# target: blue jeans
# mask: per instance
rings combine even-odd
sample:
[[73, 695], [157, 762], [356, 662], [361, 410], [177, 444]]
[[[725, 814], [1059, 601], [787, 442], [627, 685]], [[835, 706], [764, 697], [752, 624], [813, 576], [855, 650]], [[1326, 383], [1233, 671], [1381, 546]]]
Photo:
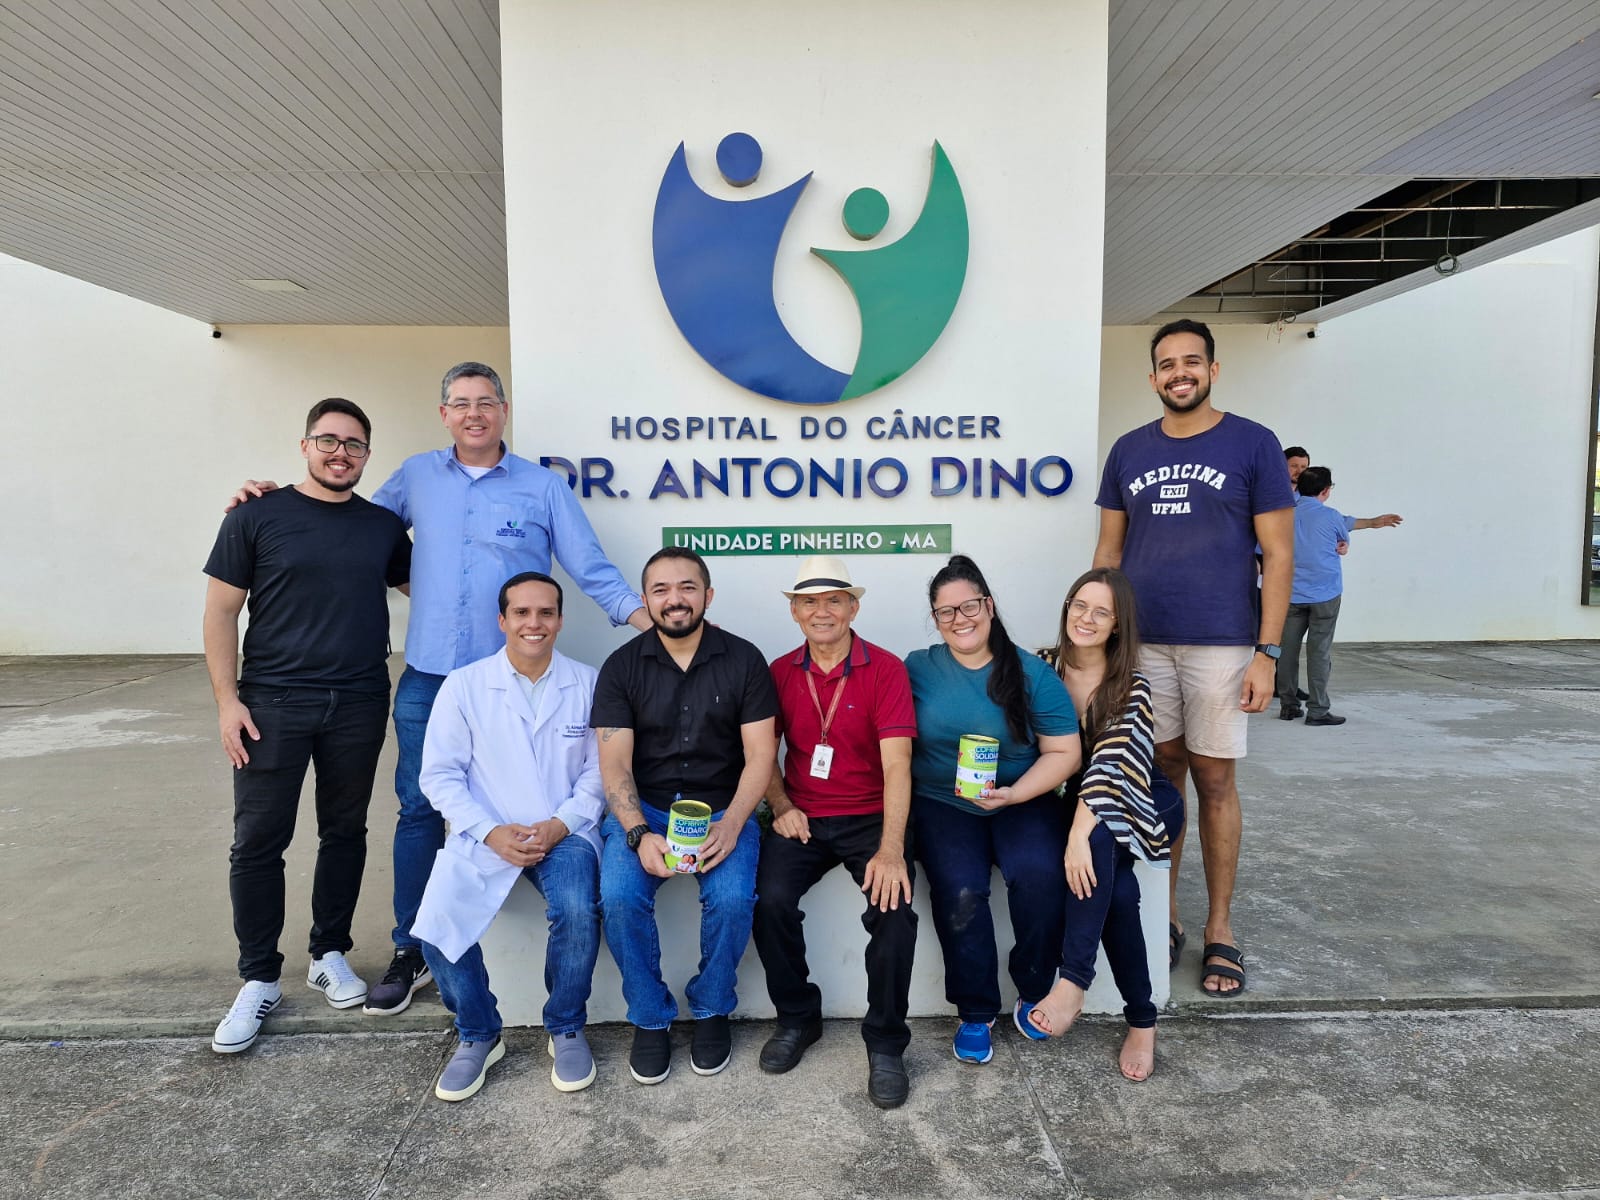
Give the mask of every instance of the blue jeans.
[[284, 922], [285, 870], [283, 855], [293, 836], [306, 769], [315, 764], [315, 802], [319, 842], [312, 884], [312, 924], [308, 948], [312, 957], [353, 948], [350, 933], [366, 859], [366, 815], [384, 735], [387, 695], [337, 692], [322, 688], [290, 688], [243, 683], [238, 690], [262, 738], [246, 744], [251, 760], [232, 774], [235, 808], [229, 884], [242, 980], [278, 981], [283, 957], [277, 946]]
[[[664, 880], [645, 872], [636, 852], [628, 848], [622, 825], [609, 812], [603, 823], [604, 847], [601, 876], [601, 898], [606, 942], [621, 974], [628, 1021], [639, 1028], [666, 1029], [678, 1013], [677, 1002], [661, 976], [659, 933], [655, 917], [655, 893]], [[760, 839], [758, 822], [748, 818], [732, 853], [708, 873], [695, 873], [702, 908], [700, 935], [701, 954], [696, 975], [686, 985], [686, 999], [694, 1019], [730, 1014], [736, 1006], [737, 969], [751, 934]], [[667, 813], [648, 805], [641, 805], [645, 820], [654, 833], [665, 834]]]
[[912, 813], [915, 848], [927, 875], [930, 907], [944, 957], [946, 996], [964, 1022], [986, 1023], [996, 1018], [1001, 1008], [996, 942], [990, 903], [991, 867], [998, 864], [1006, 884], [1015, 940], [1009, 959], [1009, 972], [1020, 996], [1027, 1003], [1038, 1002], [1053, 986], [1060, 957], [1067, 890], [1063, 862], [1067, 827], [1064, 802], [1052, 792], [1019, 805], [1008, 806], [990, 815], [977, 815], [938, 801], [913, 800]]
[[426, 727], [436, 697], [445, 676], [420, 672], [407, 664], [397, 684], [393, 704], [393, 719], [397, 742], [395, 791], [400, 807], [393, 841], [394, 913], [396, 923], [391, 935], [397, 950], [420, 948], [421, 943], [410, 934], [435, 857], [444, 843], [445, 824], [442, 816], [433, 808], [422, 791], [419, 780]]
[[[583, 1029], [600, 941], [600, 918], [598, 900], [599, 860], [593, 848], [583, 837], [569, 836], [556, 845], [542, 862], [522, 872], [545, 898], [549, 926], [544, 977], [548, 998], [543, 1010], [543, 1026], [551, 1036]], [[419, 943], [446, 1006], [453, 1012], [459, 1039], [490, 1042], [501, 1033], [502, 1023], [479, 946], [475, 944], [453, 964], [432, 944]]]

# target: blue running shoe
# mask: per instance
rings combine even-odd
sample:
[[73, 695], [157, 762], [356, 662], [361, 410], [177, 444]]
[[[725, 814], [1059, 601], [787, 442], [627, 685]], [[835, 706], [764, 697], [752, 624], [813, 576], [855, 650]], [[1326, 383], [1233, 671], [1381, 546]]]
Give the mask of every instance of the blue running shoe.
[[981, 1064], [989, 1062], [993, 1056], [991, 1029], [992, 1023], [963, 1022], [959, 1027], [953, 1040], [953, 1053], [959, 1061]]
[[1015, 1026], [1024, 1036], [1031, 1040], [1047, 1040], [1049, 1035], [1037, 1028], [1028, 1018], [1035, 1005], [1024, 1001], [1019, 997], [1014, 1007], [1013, 1017]]

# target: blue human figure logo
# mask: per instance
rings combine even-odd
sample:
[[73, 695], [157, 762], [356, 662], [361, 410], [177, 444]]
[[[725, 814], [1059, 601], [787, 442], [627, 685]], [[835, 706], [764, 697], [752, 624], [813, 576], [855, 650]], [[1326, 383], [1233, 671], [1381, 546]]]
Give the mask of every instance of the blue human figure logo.
[[[775, 399], [807, 404], [828, 404], [840, 399], [849, 377], [814, 358], [791, 337], [777, 310], [773, 289], [778, 244], [794, 208], [811, 178], [809, 174], [769, 196], [743, 201], [727, 201], [705, 193], [688, 173], [685, 145], [680, 142], [661, 183], [655, 208], [653, 241], [656, 272], [666, 304], [687, 341], [722, 375], [750, 390]], [[762, 160], [759, 144], [747, 134], [734, 133], [723, 139], [716, 158], [724, 179], [734, 186], [746, 186], [757, 178]]]
[[[657, 197], [653, 233], [655, 267], [665, 303], [687, 341], [722, 375], [756, 393], [792, 403], [827, 404], [870, 392], [900, 376], [930, 348], [949, 321], [964, 280], [968, 246], [966, 211], [960, 185], [941, 147], [935, 142], [928, 197], [914, 226], [895, 242], [868, 250], [844, 251], [812, 248], [852, 289], [862, 315], [862, 343], [852, 373], [839, 372], [814, 358], [791, 337], [777, 310], [773, 290], [778, 244], [811, 174], [770, 195], [746, 201], [725, 201], [704, 192], [688, 173], [685, 147], [681, 142], [668, 165]], [[717, 150], [718, 171], [731, 186], [746, 187], [759, 176], [763, 152], [754, 138], [742, 132], [725, 136]], [[887, 224], [888, 203], [880, 193], [863, 187], [850, 195], [842, 217], [850, 235], [861, 242], [872, 238]]]

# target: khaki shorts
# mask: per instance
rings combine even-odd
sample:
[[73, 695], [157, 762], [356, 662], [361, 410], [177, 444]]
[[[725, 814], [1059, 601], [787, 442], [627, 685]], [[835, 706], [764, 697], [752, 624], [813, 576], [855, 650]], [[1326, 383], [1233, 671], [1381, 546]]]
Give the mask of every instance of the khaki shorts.
[[1253, 646], [1172, 645], [1145, 644], [1140, 647], [1138, 667], [1148, 679], [1152, 693], [1155, 742], [1161, 743], [1182, 737], [1191, 752], [1222, 759], [1238, 759], [1246, 756], [1247, 714], [1239, 707], [1243, 679], [1255, 652]]

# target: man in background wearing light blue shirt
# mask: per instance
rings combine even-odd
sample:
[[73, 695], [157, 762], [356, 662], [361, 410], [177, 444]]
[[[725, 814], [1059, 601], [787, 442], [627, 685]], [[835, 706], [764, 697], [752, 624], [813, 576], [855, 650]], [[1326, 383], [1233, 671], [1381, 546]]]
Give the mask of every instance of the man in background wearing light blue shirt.
[[1276, 688], [1280, 703], [1279, 719], [1292, 720], [1302, 713], [1297, 698], [1300, 643], [1306, 640], [1308, 698], [1305, 720], [1307, 726], [1338, 726], [1347, 718], [1330, 713], [1327, 688], [1331, 670], [1331, 647], [1342, 598], [1342, 547], [1354, 529], [1397, 527], [1403, 519], [1392, 512], [1372, 518], [1349, 518], [1327, 504], [1333, 485], [1331, 472], [1327, 467], [1306, 466], [1295, 482], [1300, 497], [1294, 511], [1294, 573], [1291, 599], [1284, 628], [1281, 656], [1277, 667]]
[[[434, 699], [448, 672], [493, 653], [503, 642], [493, 617], [498, 590], [505, 579], [522, 571], [549, 572], [553, 557], [617, 627], [626, 623], [642, 631], [652, 628], [641, 599], [606, 557], [579, 502], [562, 476], [508, 451], [503, 440], [510, 407], [498, 374], [486, 364], [465, 361], [446, 372], [441, 383], [440, 413], [454, 446], [410, 456], [371, 498], [401, 517], [413, 536], [412, 588], [404, 671], [395, 688], [393, 713], [398, 755], [395, 780], [399, 811], [393, 846], [395, 955], [382, 981], [371, 988], [363, 1012], [388, 1016], [406, 1009], [415, 991], [432, 981], [417, 939], [410, 932], [435, 855], [444, 842], [444, 820], [430, 805], [419, 784], [423, 742]], [[236, 498], [242, 500], [275, 486], [250, 480]]]

